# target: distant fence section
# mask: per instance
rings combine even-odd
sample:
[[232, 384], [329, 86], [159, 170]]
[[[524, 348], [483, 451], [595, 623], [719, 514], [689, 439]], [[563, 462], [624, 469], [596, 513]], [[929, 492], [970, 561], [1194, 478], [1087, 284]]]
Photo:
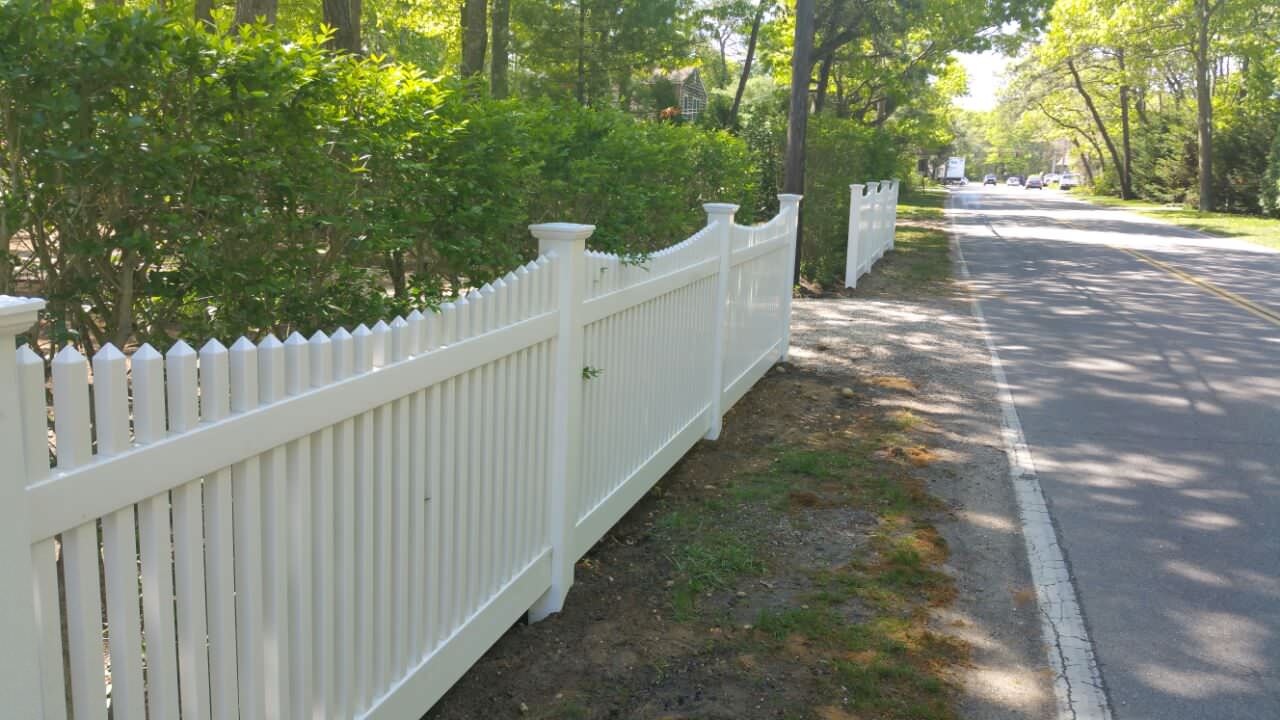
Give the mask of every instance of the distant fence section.
[[799, 195], [782, 195], [780, 213], [764, 225], [735, 225], [735, 205], [710, 204], [707, 225], [683, 242], [639, 261], [585, 250], [592, 225], [532, 225], [540, 257], [503, 278], [429, 312], [310, 336], [173, 345], [164, 356], [145, 344], [128, 357], [108, 344], [89, 361], [69, 346], [47, 362], [27, 345], [13, 351], [15, 337], [33, 324], [43, 301], [0, 297], [0, 666], [4, 717], [90, 720], [131, 719], [418, 718], [525, 612], [535, 621], [561, 609], [578, 561], [699, 438], [719, 436], [722, 415], [787, 351]]
[[899, 180], [883, 180], [878, 182], [850, 185], [851, 192], [845, 282], [847, 289], [856, 287], [857, 279], [871, 270], [872, 266], [889, 250], [893, 250], [899, 187]]

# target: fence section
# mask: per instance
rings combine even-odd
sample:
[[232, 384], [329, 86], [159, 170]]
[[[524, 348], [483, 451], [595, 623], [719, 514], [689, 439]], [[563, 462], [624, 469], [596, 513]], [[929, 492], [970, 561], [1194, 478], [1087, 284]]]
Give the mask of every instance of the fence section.
[[[531, 227], [540, 242], [539, 259], [434, 311], [327, 334], [205, 343], [198, 351], [180, 340], [163, 356], [147, 345], [127, 357], [108, 344], [90, 361], [68, 346], [50, 361], [54, 434], [49, 441], [45, 362], [28, 346], [0, 355], [0, 553], [6, 572], [0, 579], [0, 686], [8, 717], [91, 720], [149, 718], [419, 718], [522, 613], [536, 620], [561, 608], [577, 561], [700, 437], [718, 435], [721, 414], [786, 351], [798, 196], [783, 196], [780, 216], [759, 227], [735, 226], [732, 205], [708, 205], [709, 223], [691, 238], [643, 260], [584, 251], [591, 226], [552, 224]], [[41, 301], [0, 298], [0, 348], [34, 321]]]
[[886, 251], [893, 249], [899, 188], [899, 180], [883, 180], [866, 184], [850, 184], [851, 196], [849, 217], [845, 283], [847, 288], [854, 288], [860, 276], [867, 273]]

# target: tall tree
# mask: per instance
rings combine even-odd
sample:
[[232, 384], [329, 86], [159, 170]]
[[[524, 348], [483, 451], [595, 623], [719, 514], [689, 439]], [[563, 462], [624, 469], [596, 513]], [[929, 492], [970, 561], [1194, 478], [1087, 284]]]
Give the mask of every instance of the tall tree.
[[765, 12], [772, 4], [772, 0], [759, 0], [751, 27], [746, 55], [730, 112], [729, 121], [730, 127], [735, 124], [752, 67], [761, 25]]
[[324, 24], [333, 29], [333, 34], [326, 43], [330, 50], [361, 54], [360, 25], [360, 6], [356, 4], [360, 0], [322, 0]]
[[212, 16], [213, 4], [213, 0], [195, 0], [194, 7], [194, 17], [198, 24], [207, 31], [212, 31], [216, 28]]
[[[264, 21], [268, 24], [273, 25], [277, 23], [278, 0], [237, 0], [233, 20], [233, 28], [260, 21]], [[212, 26], [212, 0], [197, 0], [196, 5], [197, 19], [203, 20]], [[204, 18], [200, 14], [204, 12]]]
[[[813, 64], [812, 57], [814, 38], [814, 0], [797, 0], [795, 8], [795, 27], [791, 69], [791, 77], [787, 139], [784, 162], [784, 176], [783, 189], [785, 193], [804, 194], [804, 180], [805, 142], [809, 110], [809, 89]], [[799, 219], [798, 219], [793, 283], [798, 283], [800, 279], [801, 248]]]
[[461, 33], [462, 45], [460, 74], [464, 77], [470, 77], [483, 73], [487, 39], [487, 0], [463, 0], [461, 8]]
[[491, 94], [496, 98], [505, 98], [509, 91], [509, 80], [508, 76], [509, 60], [510, 16], [510, 0], [493, 0], [491, 12], [491, 25], [492, 49], [490, 65], [490, 84]]

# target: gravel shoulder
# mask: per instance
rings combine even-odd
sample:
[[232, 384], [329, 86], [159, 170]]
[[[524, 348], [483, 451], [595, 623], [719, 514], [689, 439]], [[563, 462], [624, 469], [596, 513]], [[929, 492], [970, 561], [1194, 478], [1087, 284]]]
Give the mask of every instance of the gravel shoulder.
[[936, 611], [935, 623], [964, 640], [971, 646], [970, 661], [954, 671], [962, 693], [961, 716], [978, 720], [1009, 720], [1051, 717], [1055, 707], [1051, 675], [1042, 641], [1038, 611], [1001, 435], [1001, 413], [986, 347], [964, 288], [956, 284], [942, 293], [897, 293], [884, 276], [873, 272], [850, 297], [797, 300], [793, 308], [794, 363], [817, 372], [854, 373], [865, 378], [902, 377], [915, 386], [915, 393], [879, 399], [924, 419], [937, 461], [923, 470], [930, 492], [950, 505], [949, 518], [935, 523], [951, 549], [947, 568], [956, 580], [958, 593], [954, 603]]

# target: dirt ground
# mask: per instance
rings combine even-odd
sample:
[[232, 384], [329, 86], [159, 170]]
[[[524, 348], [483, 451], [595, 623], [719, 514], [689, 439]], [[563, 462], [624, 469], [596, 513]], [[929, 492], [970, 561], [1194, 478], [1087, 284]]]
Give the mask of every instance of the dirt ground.
[[[814, 718], [820, 720], [1045, 718], [1052, 702], [1014, 506], [998, 435], [998, 413], [982, 346], [960, 292], [922, 271], [920, 247], [890, 255], [852, 296], [796, 301], [792, 358], [769, 374], [728, 414], [721, 440], [700, 442], [580, 563], [564, 611], [536, 625], [516, 624], [428, 714], [432, 720], [499, 718]], [[909, 293], [895, 278], [915, 278]], [[936, 234], [930, 262], [939, 263]]]

